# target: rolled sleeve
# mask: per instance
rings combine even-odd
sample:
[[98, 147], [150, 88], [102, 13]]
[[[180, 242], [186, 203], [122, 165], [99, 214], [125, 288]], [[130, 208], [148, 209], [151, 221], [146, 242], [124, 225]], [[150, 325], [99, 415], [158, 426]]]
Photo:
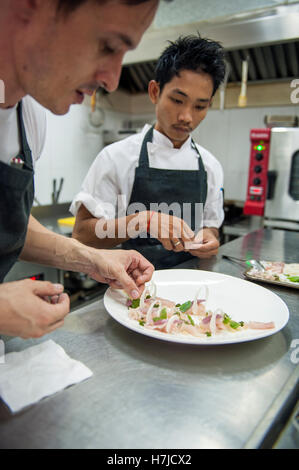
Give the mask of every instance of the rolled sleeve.
[[219, 228], [222, 224], [224, 219], [223, 200], [223, 171], [221, 166], [218, 161], [215, 161], [211, 170], [208, 174], [208, 194], [204, 210], [204, 227], [212, 227]]
[[80, 191], [75, 197], [71, 204], [70, 211], [75, 217], [82, 203], [86, 208], [94, 217], [99, 218], [103, 218], [108, 219], [115, 218], [115, 209], [113, 205], [107, 202], [101, 201], [96, 200], [93, 195], [83, 191]]
[[204, 213], [204, 226], [207, 227], [212, 227], [219, 228], [222, 224], [224, 219], [223, 202], [223, 191], [219, 191], [219, 196], [217, 200], [213, 201], [212, 201], [205, 206]]

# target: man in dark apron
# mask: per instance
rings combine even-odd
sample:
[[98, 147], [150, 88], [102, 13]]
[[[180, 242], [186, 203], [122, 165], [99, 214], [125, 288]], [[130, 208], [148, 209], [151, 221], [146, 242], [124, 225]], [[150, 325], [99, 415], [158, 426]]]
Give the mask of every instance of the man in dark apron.
[[[211, 104], [212, 98], [224, 77], [225, 66], [222, 47], [216, 42], [204, 39], [199, 36], [188, 36], [179, 39], [166, 48], [158, 60], [154, 79], [149, 82], [149, 96], [155, 106], [156, 116], [155, 125], [139, 134], [110, 145], [100, 153], [87, 174], [80, 192], [73, 202], [72, 209], [77, 218], [73, 236], [93, 246], [110, 248], [121, 243], [124, 248], [137, 250], [153, 263], [156, 269], [170, 268], [193, 257], [206, 257], [215, 255], [219, 246], [218, 229], [223, 219], [223, 201], [222, 197], [223, 175], [221, 165], [208, 151], [196, 145], [190, 135], [205, 117]], [[96, 213], [103, 213], [104, 202], [114, 205], [112, 213], [116, 214], [115, 220], [104, 214], [97, 223]], [[128, 203], [126, 216], [115, 201], [122, 195]], [[177, 234], [182, 225], [188, 236]], [[161, 228], [168, 224], [169, 231], [165, 234]], [[109, 175], [108, 184], [102, 175]], [[78, 203], [82, 203], [77, 213]], [[136, 231], [132, 222], [136, 222]]]
[[[135, 178], [129, 206], [138, 203], [143, 204], [149, 212], [153, 203], [157, 204], [162, 203], [169, 207], [175, 203], [181, 208], [180, 213], [183, 214], [184, 204], [190, 205], [191, 222], [190, 227], [196, 233], [196, 228], [195, 223], [198, 204], [204, 206], [207, 196], [207, 175], [201, 157], [197, 148], [193, 141], [191, 141], [192, 147], [197, 154], [198, 158], [198, 170], [190, 170], [186, 171], [176, 170], [163, 170], [149, 167], [149, 161], [147, 147], [147, 142], [152, 142], [154, 127], [151, 127], [145, 136], [141, 148], [138, 166], [135, 171]], [[169, 268], [192, 258], [192, 254], [185, 252], [174, 253], [176, 252], [166, 250], [158, 239], [153, 237], [149, 233], [146, 238], [138, 237], [134, 239], [130, 239], [122, 244], [125, 249], [135, 249], [142, 253], [146, 258], [152, 262], [157, 269]]]
[[[102, 2], [59, 0], [54, 2], [21, 2], [17, 9], [15, 1], [2, 2], [0, 20], [0, 80], [5, 92], [4, 103], [1, 95], [0, 108], [13, 108], [18, 102], [17, 109], [20, 149], [20, 155], [9, 155], [9, 163], [6, 158], [11, 150], [4, 145], [4, 155], [0, 155], [0, 333], [11, 336], [16, 335], [24, 337], [41, 336], [62, 325], [64, 317], [69, 311], [69, 300], [67, 294], [62, 294], [54, 306], [44, 299], [62, 293], [63, 286], [41, 281], [20, 280], [15, 282], [3, 283], [4, 278], [20, 255], [23, 260], [63, 269], [86, 273], [98, 281], [107, 283], [114, 287], [123, 287], [133, 299], [139, 297], [144, 287], [144, 283], [150, 280], [154, 267], [137, 252], [122, 250], [111, 253], [90, 248], [72, 239], [51, 232], [30, 215], [34, 195], [33, 164], [24, 126], [22, 108], [28, 110], [22, 99], [28, 94], [42, 105], [56, 114], [65, 114], [72, 104], [81, 104], [85, 94], [91, 95], [99, 86], [111, 92], [117, 88], [120, 76], [123, 56], [128, 49], [134, 49], [153, 19], [160, 0], [119, 0], [115, 2]], [[26, 114], [26, 123], [33, 132], [39, 133], [35, 114]], [[15, 141], [15, 125], [9, 121], [7, 140], [11, 138]]]

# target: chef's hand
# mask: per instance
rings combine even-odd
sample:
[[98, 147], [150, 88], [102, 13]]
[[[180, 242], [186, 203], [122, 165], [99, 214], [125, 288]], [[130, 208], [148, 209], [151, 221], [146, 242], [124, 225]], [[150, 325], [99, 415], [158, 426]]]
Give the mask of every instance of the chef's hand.
[[170, 250], [177, 252], [184, 251], [184, 244], [193, 240], [195, 235], [187, 223], [182, 219], [177, 217], [162, 213], [158, 212], [154, 212], [149, 215], [148, 233], [153, 237], [158, 239], [162, 244], [165, 249]]
[[112, 288], [123, 288], [131, 298], [139, 298], [145, 288], [144, 284], [150, 280], [154, 271], [154, 266], [138, 252], [134, 250], [99, 250], [90, 248], [92, 257], [91, 262], [93, 266], [90, 271], [88, 271], [89, 276], [98, 281], [109, 284]]
[[214, 228], [204, 228], [198, 232], [194, 239], [192, 243], [186, 243], [185, 247], [185, 251], [187, 251], [193, 255], [199, 258], [209, 258], [217, 254], [220, 245], [218, 237], [218, 229]]
[[[9, 336], [19, 336], [23, 338], [35, 338], [40, 337], [62, 326], [64, 322], [64, 318], [68, 313], [70, 309], [70, 304], [69, 297], [63, 291], [63, 286], [59, 284], [53, 284], [47, 281], [21, 280], [23, 281], [10, 282], [0, 285], [0, 333]], [[54, 302], [50, 302], [53, 297]], [[44, 299], [49, 299], [50, 301]]]

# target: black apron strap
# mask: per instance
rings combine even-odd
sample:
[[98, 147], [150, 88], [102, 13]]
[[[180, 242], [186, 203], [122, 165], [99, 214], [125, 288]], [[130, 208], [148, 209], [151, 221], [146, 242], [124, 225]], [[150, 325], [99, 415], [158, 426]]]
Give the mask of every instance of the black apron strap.
[[199, 195], [200, 201], [201, 201], [205, 204], [206, 201], [208, 188], [207, 183], [207, 173], [205, 169], [201, 155], [193, 139], [191, 139], [191, 147], [194, 149], [198, 156], [198, 162], [199, 172], [201, 176], [201, 184], [199, 188]]
[[146, 133], [143, 140], [140, 152], [139, 161], [139, 168], [149, 168], [149, 161], [147, 148], [147, 144], [153, 140], [153, 134], [154, 126], [152, 126]]
[[21, 155], [23, 155], [23, 160], [25, 164], [27, 169], [33, 170], [33, 163], [31, 150], [28, 143], [24, 124], [23, 117], [22, 105], [22, 101], [18, 102], [17, 110], [18, 124], [19, 132], [21, 140]]
[[21, 149], [18, 156], [24, 163], [23, 168], [18, 168], [0, 161], [0, 190], [1, 194], [0, 203], [0, 282], [3, 282], [6, 275], [17, 260], [23, 248], [25, 242], [29, 217], [34, 197], [34, 175], [31, 151], [26, 136], [22, 115], [22, 103], [20, 102], [17, 108], [18, 125], [21, 144]]

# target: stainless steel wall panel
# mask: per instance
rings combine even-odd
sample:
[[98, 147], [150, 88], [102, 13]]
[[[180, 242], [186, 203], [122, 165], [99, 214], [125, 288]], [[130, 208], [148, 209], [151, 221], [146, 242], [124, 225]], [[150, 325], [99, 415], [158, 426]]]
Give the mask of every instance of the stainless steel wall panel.
[[[269, 171], [275, 171], [277, 178], [276, 180], [273, 199], [266, 201], [265, 216], [266, 218], [286, 220], [299, 222], [299, 203], [293, 199], [289, 193], [291, 179], [292, 159], [295, 153], [299, 151], [299, 128], [273, 128], [271, 134], [271, 139], [269, 163]], [[293, 185], [294, 181], [294, 174], [293, 177]]]

